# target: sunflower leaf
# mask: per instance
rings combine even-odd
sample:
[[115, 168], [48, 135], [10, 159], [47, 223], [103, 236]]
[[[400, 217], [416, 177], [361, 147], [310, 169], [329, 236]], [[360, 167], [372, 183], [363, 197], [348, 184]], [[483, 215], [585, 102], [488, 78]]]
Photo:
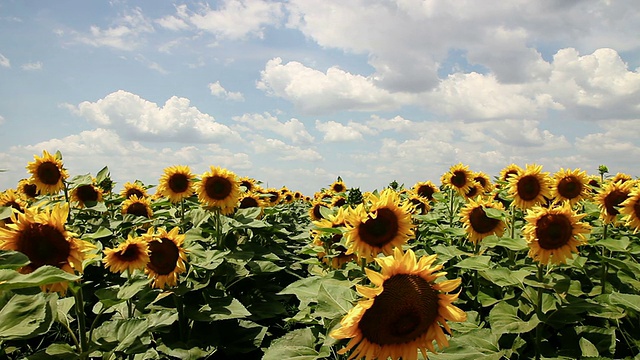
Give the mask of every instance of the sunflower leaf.
[[12, 213], [12, 207], [8, 206], [0, 206], [0, 219], [5, 219], [10, 218], [10, 217]]
[[315, 312], [316, 314], [325, 318], [332, 319], [347, 313], [352, 306], [356, 299], [356, 293], [352, 290], [347, 282], [346, 284], [340, 285], [341, 284], [321, 283], [318, 294], [318, 305]]
[[46, 265], [40, 267], [31, 273], [27, 274], [21, 274], [13, 270], [4, 269], [0, 270], [0, 290], [6, 290], [24, 288], [33, 287], [55, 283], [73, 281], [80, 279], [80, 276], [68, 273], [56, 267]]
[[526, 321], [518, 317], [518, 308], [508, 304], [509, 303], [503, 301], [496, 304], [489, 314], [489, 321], [491, 325], [492, 334], [503, 334], [507, 333], [514, 334], [525, 333], [534, 329], [540, 322], [536, 314], [533, 315], [530, 320]]
[[310, 328], [302, 328], [290, 332], [278, 339], [274, 340], [270, 347], [264, 353], [262, 360], [280, 360], [284, 359], [295, 360], [314, 360], [318, 358], [319, 353], [315, 349], [315, 336]]
[[474, 256], [464, 259], [453, 266], [464, 269], [479, 270], [485, 270], [490, 268], [491, 256], [478, 255], [480, 256]]
[[0, 310], [0, 340], [7, 340], [28, 339], [48, 332], [55, 318], [57, 293], [39, 293], [34, 295], [14, 295]]
[[20, 252], [16, 251], [0, 251], [0, 269], [14, 269], [12, 270], [18, 269], [28, 264], [29, 260], [27, 256]]

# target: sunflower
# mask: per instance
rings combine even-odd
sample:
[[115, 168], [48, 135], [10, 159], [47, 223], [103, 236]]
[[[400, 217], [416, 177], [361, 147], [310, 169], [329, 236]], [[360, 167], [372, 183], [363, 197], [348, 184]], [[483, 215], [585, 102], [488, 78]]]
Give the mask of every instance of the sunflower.
[[577, 169], [573, 170], [569, 169], [564, 170], [562, 168], [554, 174], [551, 189], [551, 195], [557, 202], [565, 201], [569, 201], [572, 206], [587, 196], [589, 191], [587, 184], [589, 180], [586, 171]]
[[550, 208], [546, 208], [538, 206], [528, 210], [525, 219], [526, 223], [523, 229], [523, 233], [529, 245], [529, 256], [534, 260], [546, 265], [550, 262], [556, 264], [565, 263], [567, 258], [572, 257], [572, 253], [577, 253], [577, 246], [586, 243], [584, 235], [590, 232], [590, 225], [579, 221], [587, 214], [578, 214], [572, 210], [570, 203], [566, 203]]
[[512, 163], [501, 170], [499, 177], [499, 181], [500, 180], [504, 182], [508, 182], [511, 176], [518, 176], [524, 171], [521, 167], [517, 165]]
[[473, 180], [468, 190], [464, 195], [464, 199], [469, 200], [475, 198], [475, 197], [483, 195], [484, 190], [481, 184], [474, 180]]
[[472, 185], [473, 175], [471, 171], [469, 170], [468, 165], [464, 165], [460, 163], [451, 167], [449, 171], [442, 175], [441, 179], [441, 183], [446, 186], [457, 191], [459, 194], [463, 195], [467, 193]]
[[294, 200], [294, 196], [292, 192], [287, 190], [287, 191], [281, 194], [281, 202], [285, 204], [288, 204], [293, 202]]
[[346, 192], [347, 189], [343, 181], [341, 180], [337, 180], [331, 184], [330, 187], [330, 191], [334, 193], [341, 193]]
[[491, 208], [500, 210], [504, 210], [502, 203], [479, 197], [478, 198], [470, 200], [460, 212], [461, 220], [469, 238], [474, 244], [476, 244], [487, 236], [494, 234], [499, 237], [503, 235], [505, 228], [505, 224], [503, 220], [488, 217], [485, 211], [486, 208]]
[[[344, 228], [345, 224], [345, 220], [346, 208], [340, 207], [334, 214], [328, 215], [327, 219], [323, 219], [313, 222], [315, 229], [311, 230], [314, 237], [313, 245], [318, 246], [322, 246], [326, 250], [316, 255], [326, 264], [335, 269], [340, 269], [347, 263], [356, 260], [357, 256], [348, 252], [347, 248], [340, 244], [343, 237], [342, 233], [327, 232], [321, 229], [332, 228]], [[328, 251], [331, 255], [326, 255]]]
[[323, 219], [322, 212], [321, 214], [320, 208], [323, 207], [328, 208], [328, 206], [325, 202], [318, 200], [314, 200], [311, 202], [311, 206], [309, 210], [309, 215], [312, 220], [319, 220]]
[[640, 230], [640, 188], [636, 187], [628, 196], [628, 198], [621, 203], [620, 213], [624, 215], [622, 220], [625, 221], [625, 224], [633, 229], [634, 234]]
[[461, 279], [447, 280], [436, 283], [436, 279], [447, 274], [441, 271], [443, 265], [433, 265], [436, 259], [436, 255], [422, 257], [417, 261], [413, 250], [407, 250], [404, 254], [400, 248], [395, 248], [392, 256], [375, 259], [382, 269], [380, 273], [365, 269], [369, 279], [375, 287], [366, 287], [357, 285], [358, 292], [364, 296], [345, 316], [341, 321], [341, 327], [330, 332], [330, 336], [336, 339], [350, 339], [346, 347], [337, 352], [342, 355], [355, 347], [348, 359], [393, 359], [414, 360], [418, 358], [418, 349], [426, 359], [428, 350], [435, 353], [434, 339], [440, 349], [449, 345], [445, 332], [452, 334], [446, 320], [459, 322], [466, 321], [466, 313], [452, 304], [460, 294], [448, 294], [460, 286]]
[[489, 177], [486, 173], [482, 172], [475, 172], [473, 176], [473, 180], [477, 182], [482, 188], [484, 193], [490, 193], [493, 189], [494, 187]]
[[[20, 198], [19, 194], [13, 189], [8, 189], [1, 193], [0, 194], [0, 207], [9, 207], [23, 214], [28, 205], [24, 200]], [[13, 221], [11, 217], [3, 219], [0, 219], [0, 227], [4, 226], [4, 224], [9, 224]]]
[[206, 206], [219, 208], [223, 214], [228, 214], [232, 212], [237, 205], [240, 194], [240, 190], [239, 183], [234, 173], [228, 170], [211, 166], [210, 171], [206, 172], [202, 175], [202, 180], [198, 183], [197, 190], [198, 196], [200, 203]]
[[239, 199], [238, 208], [242, 209], [247, 208], [252, 208], [256, 207], [263, 208], [267, 206], [265, 200], [257, 194], [253, 193], [244, 193]]
[[624, 182], [632, 180], [632, 177], [628, 174], [619, 172], [608, 181], [613, 182]]
[[122, 203], [122, 214], [129, 214], [137, 216], [145, 217], [149, 219], [153, 216], [153, 212], [150, 206], [150, 200], [145, 197], [139, 199], [137, 195], [133, 195]]
[[141, 237], [134, 237], [129, 235], [127, 240], [120, 244], [115, 249], [107, 248], [104, 249], [105, 256], [102, 261], [104, 262], [106, 267], [113, 273], [121, 273], [126, 270], [130, 273], [137, 269], [143, 270], [149, 261], [149, 250], [148, 243]]
[[430, 181], [426, 181], [424, 182], [419, 182], [414, 185], [412, 189], [416, 194], [429, 200], [430, 201], [434, 201], [433, 194], [434, 194], [440, 191], [438, 187]]
[[123, 198], [128, 199], [135, 195], [140, 199], [148, 196], [147, 192], [143, 185], [137, 181], [133, 183], [129, 182], [126, 182], [123, 189], [120, 194]]
[[526, 169], [518, 175], [513, 175], [509, 177], [509, 186], [508, 193], [512, 196], [515, 206], [521, 209], [527, 209], [546, 201], [546, 198], [551, 198], [551, 181], [547, 173], [541, 173], [542, 166], [533, 164], [531, 165], [526, 165]]
[[256, 191], [257, 189], [256, 190], [257, 183], [255, 179], [248, 177], [242, 177], [237, 181], [239, 181], [239, 185], [241, 190], [245, 192], [250, 193]]
[[149, 252], [149, 261], [146, 266], [145, 271], [150, 279], [153, 279], [152, 287], [163, 289], [166, 286], [175, 286], [177, 283], [178, 275], [186, 271], [186, 253], [182, 246], [185, 238], [185, 234], [179, 234], [179, 228], [175, 227], [168, 232], [163, 228], [159, 228], [155, 233], [152, 227], [143, 237], [147, 240]]
[[281, 193], [277, 190], [274, 188], [266, 188], [268, 189], [264, 189], [263, 194], [266, 195], [266, 198], [271, 206], [275, 206], [276, 205], [280, 202], [281, 198]]
[[410, 204], [412, 209], [413, 209], [412, 213], [418, 215], [423, 215], [429, 212], [431, 208], [429, 204], [429, 200], [425, 197], [415, 194], [410, 194], [406, 201]]
[[372, 194], [370, 198], [371, 203], [369, 209], [365, 208], [365, 204], [360, 204], [354, 209], [350, 208], [348, 213], [345, 217], [347, 228], [345, 235], [345, 245], [349, 247], [348, 254], [355, 253], [360, 257], [369, 261], [381, 252], [388, 256], [394, 247], [402, 246], [414, 233], [412, 228], [411, 205], [407, 203], [400, 205], [400, 198], [394, 190], [388, 188], [383, 190], [379, 197]]
[[84, 184], [75, 187], [72, 191], [71, 196], [71, 202], [77, 202], [79, 208], [83, 208], [88, 205], [92, 205], [92, 203], [103, 202], [103, 193], [102, 189], [93, 184]]
[[191, 172], [188, 166], [177, 165], [165, 168], [164, 172], [159, 181], [158, 188], [158, 193], [169, 198], [172, 203], [179, 203], [182, 199], [190, 197], [194, 191], [194, 181], [195, 177]]
[[[83, 271], [82, 264], [85, 259], [92, 257], [87, 253], [95, 248], [92, 244], [78, 239], [75, 234], [66, 230], [65, 225], [69, 210], [68, 203], [63, 205], [58, 205], [41, 209], [34, 207], [26, 208], [24, 213], [12, 212], [12, 224], [7, 224], [5, 228], [0, 228], [0, 249], [18, 251], [26, 255], [29, 259], [30, 263], [19, 269], [19, 273], [28, 274], [43, 266], [54, 266], [72, 274]], [[42, 291], [65, 292], [68, 285], [66, 281], [42, 286]]]
[[618, 207], [625, 201], [627, 200], [633, 188], [633, 184], [631, 181], [619, 182], [606, 182], [603, 187], [601, 187], [599, 192], [595, 195], [594, 200], [598, 205], [600, 209], [600, 216], [605, 224], [615, 223], [616, 218], [619, 213]]
[[25, 198], [30, 199], [34, 199], [40, 194], [38, 190], [36, 185], [26, 179], [21, 179], [18, 184], [17, 188], [18, 192], [22, 194]]
[[331, 200], [331, 206], [334, 207], [341, 207], [347, 203], [347, 199], [345, 196], [339, 195], [335, 195]]
[[42, 157], [34, 155], [35, 160], [27, 164], [27, 169], [32, 175], [30, 180], [36, 187], [38, 192], [42, 194], [56, 194], [64, 188], [64, 180], [68, 178], [68, 174], [62, 163], [61, 159], [44, 150]]

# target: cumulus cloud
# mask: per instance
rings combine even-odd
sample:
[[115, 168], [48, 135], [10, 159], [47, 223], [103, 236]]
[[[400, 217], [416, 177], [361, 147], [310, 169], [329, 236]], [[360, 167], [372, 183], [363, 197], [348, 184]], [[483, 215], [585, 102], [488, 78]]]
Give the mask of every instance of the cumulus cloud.
[[295, 161], [310, 162], [322, 160], [322, 155], [312, 148], [304, 148], [287, 144], [279, 139], [265, 138], [261, 136], [255, 136], [252, 142], [252, 146], [257, 154], [267, 154], [275, 159], [285, 161]]
[[323, 140], [326, 142], [338, 142], [347, 141], [362, 140], [363, 136], [361, 132], [357, 130], [355, 126], [344, 125], [340, 123], [333, 121], [322, 122], [316, 119], [316, 129], [325, 134]]
[[307, 131], [305, 126], [300, 120], [293, 118], [285, 122], [280, 122], [278, 118], [268, 113], [262, 114], [244, 114], [240, 116], [233, 117], [233, 120], [249, 127], [252, 133], [256, 130], [273, 132], [274, 133], [289, 139], [296, 143], [310, 143], [314, 141], [314, 137]]
[[95, 102], [84, 101], [76, 106], [67, 104], [63, 105], [75, 114], [101, 126], [112, 129], [125, 138], [152, 141], [199, 142], [220, 142], [239, 139], [238, 134], [225, 125], [217, 122], [212, 116], [201, 112], [195, 107], [190, 105], [190, 99], [174, 96], [168, 99], [163, 106], [159, 106], [155, 103], [146, 100], [135, 94], [122, 90], [118, 90]]
[[137, 49], [144, 40], [142, 35], [155, 32], [151, 21], [145, 17], [140, 8], [136, 8], [131, 10], [116, 20], [113, 25], [105, 29], [95, 25], [91, 25], [89, 33], [76, 33], [76, 40], [81, 43], [87, 44], [96, 47], [109, 47], [121, 50], [131, 51]]
[[37, 71], [42, 69], [43, 67], [43, 63], [39, 61], [35, 62], [27, 63], [21, 65], [21, 69], [25, 71]]
[[209, 83], [208, 87], [212, 95], [221, 98], [234, 101], [244, 101], [244, 95], [240, 92], [232, 92], [227, 90], [221, 85], [219, 81], [214, 82], [216, 83]]
[[2, 54], [0, 52], [0, 66], [3, 67], [9, 68], [11, 67], [10, 60]]
[[5, 119], [1, 114], [0, 116], [0, 125], [2, 125], [4, 123]]

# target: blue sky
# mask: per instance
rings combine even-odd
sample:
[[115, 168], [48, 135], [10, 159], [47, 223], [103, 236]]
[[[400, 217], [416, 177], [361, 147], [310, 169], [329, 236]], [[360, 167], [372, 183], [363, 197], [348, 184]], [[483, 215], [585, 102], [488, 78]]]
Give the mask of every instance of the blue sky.
[[138, 179], [149, 185], [156, 184], [165, 166], [186, 165], [200, 175], [213, 164], [262, 181], [264, 187], [287, 187], [310, 195], [341, 176], [348, 187], [377, 190], [394, 180], [409, 186], [426, 179], [439, 183], [441, 175], [459, 161], [494, 177], [505, 165], [538, 163], [551, 174], [561, 168], [581, 168], [594, 175], [599, 164], [606, 164], [612, 173], [624, 172], [637, 177], [640, 154], [640, 6], [633, 1], [583, 0], [532, 1], [338, 0], [232, 0], [203, 2], [95, 1], [6, 1], [0, 2], [0, 150], [0, 189], [11, 188], [28, 175], [24, 166], [43, 150], [63, 152], [65, 166], [72, 175], [94, 174], [106, 165], [119, 185]]

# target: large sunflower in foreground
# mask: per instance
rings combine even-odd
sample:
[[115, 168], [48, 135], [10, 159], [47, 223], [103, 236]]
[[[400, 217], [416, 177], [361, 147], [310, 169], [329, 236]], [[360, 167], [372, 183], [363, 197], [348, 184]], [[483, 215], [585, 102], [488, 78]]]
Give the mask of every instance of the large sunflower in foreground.
[[71, 193], [71, 201], [77, 203], [79, 208], [83, 208], [89, 205], [93, 205], [96, 203], [103, 201], [103, 193], [102, 189], [97, 186], [93, 184], [84, 184], [75, 187]]
[[460, 322], [466, 320], [466, 314], [452, 303], [458, 298], [458, 294], [448, 294], [460, 286], [461, 279], [447, 280], [436, 283], [436, 279], [447, 274], [441, 271], [443, 265], [433, 265], [436, 259], [436, 255], [421, 257], [418, 261], [412, 249], [403, 254], [401, 248], [395, 248], [392, 256], [374, 259], [381, 267], [380, 273], [365, 269], [369, 279], [375, 287], [357, 286], [358, 292], [365, 297], [341, 319], [341, 327], [330, 332], [330, 336], [336, 339], [350, 339], [346, 347], [340, 350], [339, 355], [354, 349], [348, 359], [390, 359], [417, 360], [419, 350], [426, 359], [428, 350], [435, 353], [434, 339], [440, 349], [449, 345], [445, 332], [452, 334], [446, 320]]
[[212, 207], [216, 207], [220, 209], [221, 213], [226, 214], [232, 213], [237, 204], [240, 194], [240, 190], [239, 183], [234, 173], [226, 169], [211, 166], [210, 171], [206, 172], [202, 175], [201, 180], [197, 185], [196, 191], [198, 195], [199, 200], [202, 205]]
[[167, 197], [173, 203], [179, 203], [182, 199], [190, 197], [194, 191], [194, 181], [195, 177], [191, 172], [188, 166], [177, 165], [165, 168], [163, 174], [160, 178], [157, 191], [162, 195]]
[[481, 196], [475, 199], [469, 200], [463, 209], [461, 210], [460, 215], [469, 239], [475, 244], [476, 244], [487, 236], [494, 234], [499, 237], [504, 234], [505, 224], [502, 220], [487, 216], [485, 209], [490, 208], [501, 210], [504, 210], [502, 203], [488, 199], [483, 199]]
[[150, 200], [146, 197], [142, 198], [138, 198], [135, 194], [130, 197], [122, 203], [122, 214], [129, 214], [142, 217], [145, 217], [149, 219], [153, 216], [153, 212], [150, 206]]
[[571, 205], [575, 205], [579, 201], [588, 196], [589, 192], [588, 183], [589, 179], [586, 171], [578, 169], [573, 170], [569, 169], [561, 169], [554, 174], [551, 189], [551, 194], [554, 199], [559, 202], [565, 201], [569, 201]]
[[466, 194], [469, 190], [473, 183], [473, 173], [469, 169], [468, 165], [464, 165], [460, 163], [451, 167], [449, 171], [443, 174], [441, 178], [441, 183], [446, 186], [452, 189], [457, 191], [461, 195]]
[[620, 213], [618, 207], [625, 201], [626, 201], [633, 188], [633, 182], [627, 181], [622, 182], [618, 181], [619, 182], [607, 182], [601, 187], [599, 192], [594, 196], [594, 200], [598, 205], [600, 209], [600, 216], [605, 224], [615, 223], [617, 215]]
[[623, 220], [627, 226], [633, 229], [634, 234], [640, 230], [640, 188], [637, 188], [631, 192], [626, 200], [621, 203], [620, 213], [624, 215]]
[[368, 261], [375, 257], [381, 252], [387, 255], [391, 254], [394, 247], [402, 246], [414, 233], [412, 227], [411, 205], [407, 203], [402, 204], [398, 195], [394, 190], [388, 188], [383, 190], [379, 197], [372, 194], [369, 199], [370, 204], [360, 204], [354, 209], [350, 208], [345, 218], [347, 229], [345, 233], [345, 245], [349, 248], [348, 254], [354, 253]]
[[148, 197], [148, 193], [142, 184], [137, 181], [135, 182], [126, 182], [123, 187], [123, 189], [120, 194], [123, 198], [128, 199], [136, 195], [139, 199]]
[[572, 253], [578, 253], [577, 246], [584, 244], [586, 242], [584, 234], [590, 233], [590, 225], [579, 221], [587, 214], [578, 214], [572, 210], [570, 204], [565, 202], [562, 205], [550, 208], [546, 208], [538, 206], [528, 210], [525, 219], [526, 223], [523, 229], [523, 233], [529, 245], [529, 256], [534, 260], [546, 265], [550, 262], [556, 264], [565, 263], [567, 259], [572, 257]]
[[[0, 228], [0, 249], [18, 251], [26, 255], [29, 259], [30, 263], [19, 269], [19, 272], [25, 274], [30, 273], [45, 265], [57, 267], [71, 274], [83, 271], [82, 262], [91, 256], [87, 253], [95, 248], [92, 244], [78, 239], [76, 235], [66, 230], [65, 225], [68, 214], [68, 203], [50, 208], [40, 209], [33, 207], [25, 209], [24, 213], [13, 212], [11, 224], [7, 224], [5, 228]], [[65, 292], [68, 285], [66, 281], [42, 286], [43, 291]]]
[[60, 159], [45, 150], [44, 149], [42, 157], [34, 155], [35, 160], [27, 164], [27, 169], [31, 174], [30, 180], [41, 194], [56, 194], [64, 188], [64, 181], [69, 176]]
[[433, 194], [434, 194], [440, 191], [438, 187], [430, 181], [426, 181], [422, 182], [418, 182], [411, 188], [416, 194], [429, 200], [430, 201], [434, 201]]
[[113, 249], [111, 248], [105, 248], [103, 261], [108, 269], [112, 272], [122, 273], [126, 270], [130, 273], [137, 269], [139, 270], [143, 270], [149, 261], [149, 249], [148, 244], [143, 237], [134, 237], [129, 235], [128, 239]]
[[159, 228], [155, 233], [152, 227], [147, 233], [143, 235], [147, 241], [149, 252], [149, 261], [146, 266], [145, 271], [150, 279], [153, 279], [152, 287], [163, 289], [166, 286], [175, 286], [177, 283], [178, 275], [186, 271], [186, 253], [182, 246], [185, 238], [185, 234], [179, 234], [179, 228], [175, 227], [168, 232], [163, 228]]
[[545, 202], [547, 198], [551, 198], [551, 180], [546, 172], [542, 173], [542, 166], [533, 164], [527, 165], [525, 170], [518, 175], [513, 175], [509, 177], [509, 185], [508, 192], [513, 197], [513, 201], [516, 207], [524, 210]]

